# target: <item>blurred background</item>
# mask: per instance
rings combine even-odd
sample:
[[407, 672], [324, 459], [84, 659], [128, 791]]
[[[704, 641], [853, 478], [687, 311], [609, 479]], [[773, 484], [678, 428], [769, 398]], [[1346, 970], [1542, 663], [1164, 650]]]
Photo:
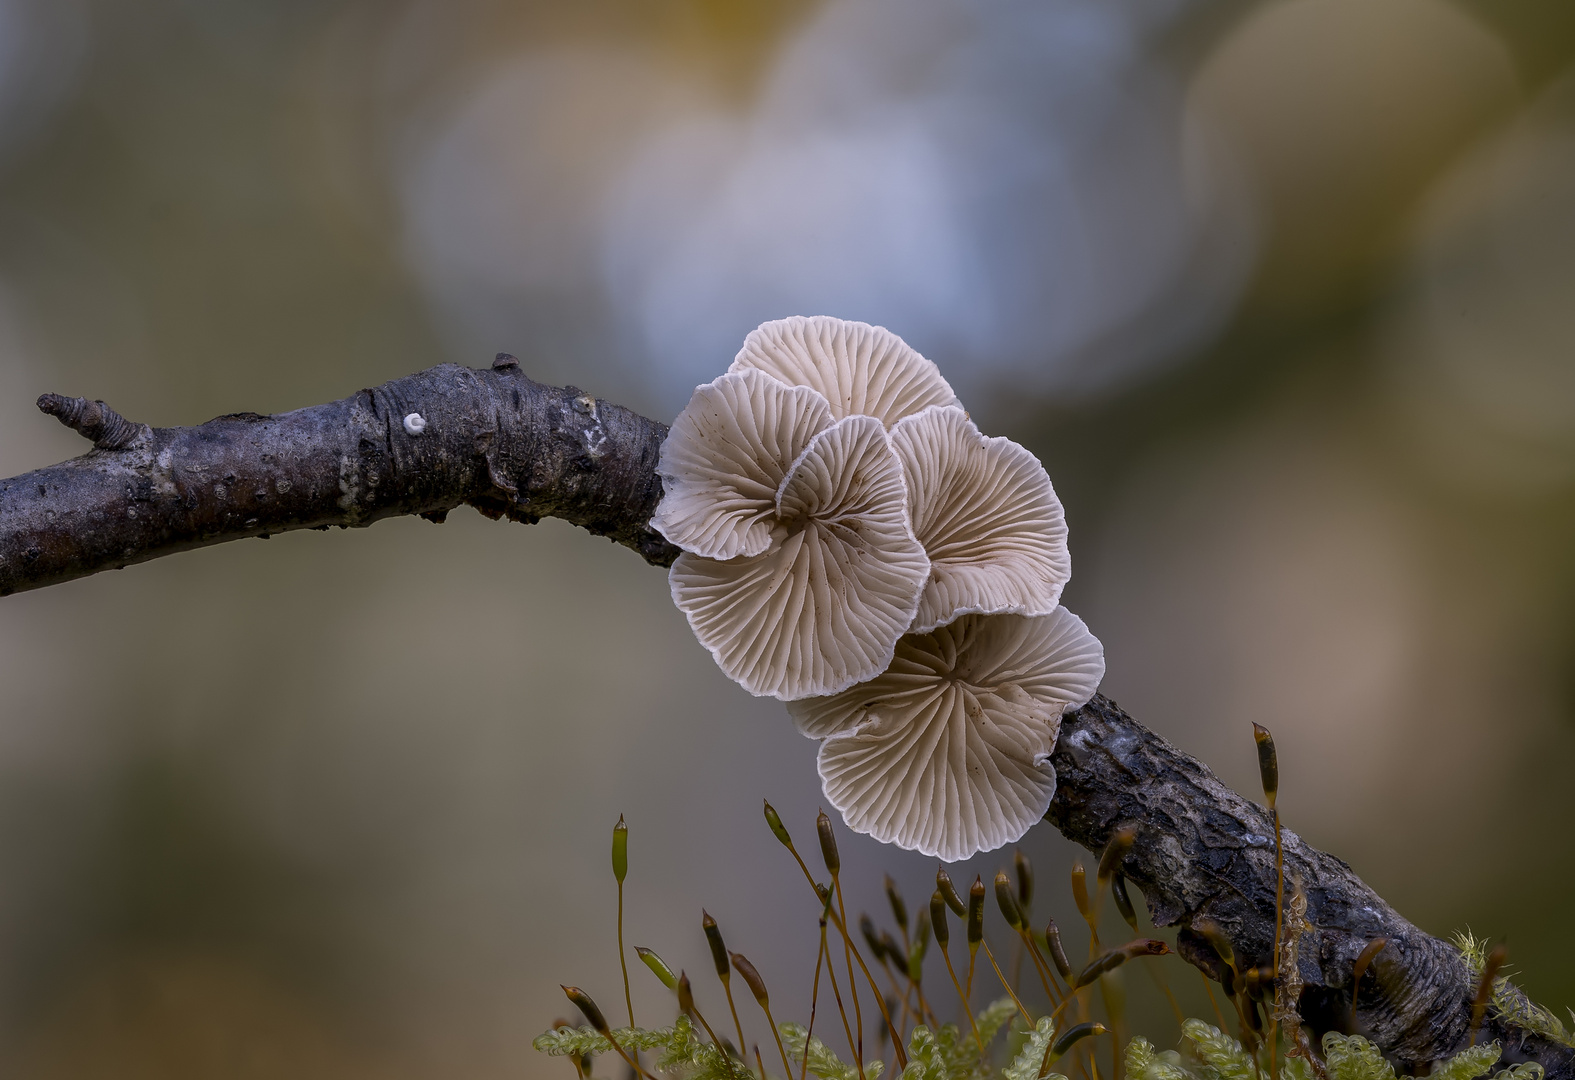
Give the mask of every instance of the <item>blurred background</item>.
[[[1575, 8], [1565, 0], [584, 0], [0, 0], [0, 476], [75, 456], [84, 444], [32, 406], [41, 391], [104, 398], [131, 418], [165, 426], [315, 404], [433, 364], [517, 353], [527, 371], [669, 419], [763, 318], [820, 312], [885, 324], [938, 362], [987, 432], [1014, 437], [1042, 455], [1068, 507], [1075, 574], [1065, 599], [1106, 643], [1107, 694], [1254, 796], [1253, 720], [1276, 732], [1287, 825], [1348, 861], [1407, 916], [1435, 934], [1467, 927], [1507, 942], [1525, 988], [1558, 1010], [1575, 1002], [1575, 784]], [[779, 1018], [806, 1015], [816, 906], [758, 814], [767, 796], [806, 842], [819, 798], [812, 743], [717, 672], [669, 602], [664, 578], [628, 552], [552, 521], [530, 529], [461, 512], [440, 528], [415, 519], [215, 548], [0, 601], [0, 1070], [15, 1077], [567, 1077], [528, 1041], [568, 1009], [557, 984], [580, 983], [621, 1016], [608, 841], [619, 813], [631, 824], [627, 939], [703, 973], [702, 903], [767, 977]], [[883, 871], [921, 905], [934, 864], [843, 833], [850, 899], [879, 913]], [[1037, 912], [1075, 923], [1065, 875], [1077, 853], [1046, 825], [1022, 843], [1040, 871]], [[1131, 976], [1132, 1008], [1157, 1042], [1175, 1027], [1146, 977]], [[670, 1019], [671, 1001], [644, 969], [632, 971], [642, 1020]], [[1191, 1012], [1207, 1015], [1195, 976], [1169, 969]], [[960, 880], [1010, 862], [1000, 851], [953, 871]], [[713, 982], [697, 978], [702, 1005], [726, 1014]]]

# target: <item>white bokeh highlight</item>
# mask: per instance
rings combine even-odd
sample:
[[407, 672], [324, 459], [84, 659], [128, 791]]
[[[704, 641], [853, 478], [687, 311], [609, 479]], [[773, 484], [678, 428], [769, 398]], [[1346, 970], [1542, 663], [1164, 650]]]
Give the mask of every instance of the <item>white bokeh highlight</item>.
[[940, 361], [953, 385], [978, 408], [1007, 408], [1039, 395], [1071, 399], [1107, 393], [1187, 356], [1229, 316], [1253, 258], [1253, 223], [1233, 170], [1205, 129], [1189, 121], [1178, 84], [1151, 56], [1150, 39], [1165, 28], [1172, 4], [1111, 7], [1088, 0], [1010, 1], [984, 11], [957, 0], [834, 0], [785, 43], [744, 105], [724, 98], [667, 59], [633, 50], [566, 48], [521, 54], [481, 77], [447, 112], [410, 124], [397, 167], [408, 260], [455, 347], [507, 346], [543, 354], [544, 374], [596, 371], [629, 384], [620, 396], [673, 413], [762, 320], [810, 310], [897, 328], [920, 351]]

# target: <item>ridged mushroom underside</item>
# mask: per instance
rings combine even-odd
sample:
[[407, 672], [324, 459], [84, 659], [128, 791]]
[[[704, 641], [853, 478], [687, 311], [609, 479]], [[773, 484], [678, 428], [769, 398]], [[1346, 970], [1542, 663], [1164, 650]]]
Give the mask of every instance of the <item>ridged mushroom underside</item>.
[[791, 703], [788, 709], [804, 735], [823, 739], [818, 761], [825, 793], [853, 830], [948, 861], [959, 861], [1018, 839], [1047, 811], [1056, 783], [1049, 759], [1064, 713], [1089, 701], [1105, 672], [1102, 647], [1077, 616], [1059, 607], [1047, 616], [967, 615], [930, 633], [906, 635], [898, 644], [891, 666], [881, 676], [836, 695]]
[[728, 371], [759, 370], [787, 384], [814, 388], [828, 400], [834, 418], [865, 414], [878, 418], [889, 428], [899, 420], [934, 405], [957, 404], [957, 398], [937, 367], [885, 328], [823, 316], [798, 316], [765, 323], [749, 334]]
[[673, 599], [723, 671], [753, 694], [787, 700], [831, 694], [881, 674], [891, 660], [895, 645], [912, 621], [930, 564], [910, 528], [902, 470], [882, 423], [868, 416], [851, 416], [820, 432], [793, 466], [777, 494], [770, 546], [764, 553], [722, 561], [684, 553], [669, 572]]
[[914, 529], [932, 562], [931, 573], [911, 631], [927, 631], [968, 613], [1048, 614], [1055, 609], [1071, 572], [1064, 512], [1045, 469], [1030, 451], [1006, 438], [986, 438], [959, 407], [934, 407], [900, 421], [892, 430], [893, 442], [904, 468]]
[[699, 386], [675, 422], [662, 446], [658, 468], [664, 491], [651, 525], [674, 544], [687, 551], [719, 560], [760, 554], [769, 548], [777, 511], [777, 496], [787, 475], [817, 434], [833, 422], [824, 397], [809, 388], [789, 386], [758, 371], [741, 371]]

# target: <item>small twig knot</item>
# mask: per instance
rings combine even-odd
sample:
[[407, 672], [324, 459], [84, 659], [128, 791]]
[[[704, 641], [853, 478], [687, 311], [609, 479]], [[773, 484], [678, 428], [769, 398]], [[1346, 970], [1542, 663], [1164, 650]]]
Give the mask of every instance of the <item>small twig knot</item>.
[[37, 401], [38, 408], [94, 442], [95, 449], [118, 450], [127, 447], [148, 429], [147, 425], [127, 420], [102, 401], [83, 398], [69, 398], [55, 394], [43, 394]]

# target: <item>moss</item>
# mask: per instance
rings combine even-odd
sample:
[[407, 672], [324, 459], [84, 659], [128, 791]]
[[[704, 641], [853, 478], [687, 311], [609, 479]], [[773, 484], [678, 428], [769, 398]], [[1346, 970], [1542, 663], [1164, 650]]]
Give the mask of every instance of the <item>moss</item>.
[[[1540, 1035], [1554, 1043], [1575, 1049], [1575, 1010], [1571, 1010], [1571, 1024], [1567, 1025], [1552, 1011], [1530, 1000], [1506, 975], [1495, 979], [1488, 1008], [1490, 1015]], [[1488, 939], [1478, 939], [1468, 930], [1456, 933], [1453, 940], [1476, 979], [1480, 981], [1486, 962]]]

